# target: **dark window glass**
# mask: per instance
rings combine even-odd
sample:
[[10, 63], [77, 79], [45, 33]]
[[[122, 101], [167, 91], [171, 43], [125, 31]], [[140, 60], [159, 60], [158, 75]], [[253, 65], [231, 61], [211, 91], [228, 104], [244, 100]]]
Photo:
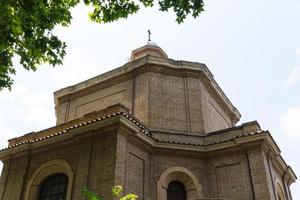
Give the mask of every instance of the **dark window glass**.
[[50, 176], [44, 180], [40, 187], [40, 191], [39, 200], [65, 200], [66, 198], [67, 189], [68, 183], [68, 179], [67, 175], [63, 174], [56, 174], [51, 176]]
[[187, 198], [186, 192], [185, 188], [183, 184], [177, 181], [172, 181], [169, 185], [167, 191], [167, 200], [186, 200]]

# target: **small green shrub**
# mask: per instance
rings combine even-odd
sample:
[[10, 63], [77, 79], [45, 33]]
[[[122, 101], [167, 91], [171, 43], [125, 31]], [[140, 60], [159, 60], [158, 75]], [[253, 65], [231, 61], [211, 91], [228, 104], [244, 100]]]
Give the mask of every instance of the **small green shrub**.
[[[114, 186], [112, 189], [112, 191], [113, 197], [119, 200], [137, 200], [138, 198], [138, 196], [134, 194], [124, 194], [126, 195], [122, 196], [123, 189], [122, 186]], [[89, 200], [104, 200], [100, 197], [95, 193], [88, 189], [84, 189], [81, 194]]]

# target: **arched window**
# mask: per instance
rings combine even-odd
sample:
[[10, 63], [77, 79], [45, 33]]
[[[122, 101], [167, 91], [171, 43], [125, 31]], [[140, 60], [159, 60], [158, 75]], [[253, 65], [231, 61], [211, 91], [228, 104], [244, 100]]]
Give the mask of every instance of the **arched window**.
[[173, 181], [168, 185], [167, 194], [167, 200], [186, 200], [187, 198], [186, 190], [183, 184], [177, 181]]
[[180, 199], [180, 200], [193, 199], [201, 199], [202, 195], [201, 190], [201, 186], [198, 181], [198, 179], [192, 172], [185, 168], [177, 166], [176, 166], [169, 168], [162, 173], [158, 181], [157, 182], [157, 198], [155, 199], [162, 200], [166, 200], [173, 199], [172, 195], [172, 191], [175, 187], [172, 182], [178, 182], [181, 184], [176, 184], [182, 189], [177, 189], [183, 191], [181, 193], [183, 197], [179, 198], [174, 198], [175, 200]]
[[44, 180], [40, 186], [39, 199], [40, 200], [66, 200], [66, 197], [68, 185], [68, 176], [65, 174], [59, 173], [61, 174], [55, 174], [48, 177]]
[[279, 200], [286, 200], [285, 196], [284, 191], [280, 182], [277, 178], [276, 180], [277, 184], [276, 183], [277, 198]]

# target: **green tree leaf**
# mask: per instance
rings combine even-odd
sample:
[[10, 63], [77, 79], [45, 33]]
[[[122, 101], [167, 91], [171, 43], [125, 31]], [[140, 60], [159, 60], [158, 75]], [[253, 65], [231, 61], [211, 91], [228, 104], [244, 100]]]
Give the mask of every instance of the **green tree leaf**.
[[[98, 23], [108, 23], [118, 20], [122, 18], [126, 18], [130, 15], [138, 12], [141, 6], [148, 7], [154, 6], [154, 0], [64, 0], [0, 0], [0, 90], [4, 88], [11, 88], [13, 81], [12, 76], [15, 72], [12, 60], [17, 55], [20, 59], [20, 63], [25, 69], [35, 71], [43, 63], [48, 63], [54, 66], [61, 65], [66, 54], [66, 43], [62, 41], [53, 33], [53, 29], [58, 25], [66, 26], [70, 25], [72, 18], [70, 9], [82, 2], [93, 7], [93, 11], [89, 15], [91, 20]], [[176, 14], [176, 21], [181, 24], [190, 13], [193, 17], [197, 17], [203, 10], [203, 0], [159, 0], [158, 2], [161, 11], [169, 11], [171, 8]]]

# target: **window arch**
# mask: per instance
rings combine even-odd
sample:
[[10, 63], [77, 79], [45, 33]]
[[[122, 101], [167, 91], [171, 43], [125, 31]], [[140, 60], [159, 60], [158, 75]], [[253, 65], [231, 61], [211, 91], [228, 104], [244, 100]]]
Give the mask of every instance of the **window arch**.
[[287, 199], [284, 192], [283, 187], [281, 183], [277, 177], [276, 180], [276, 195], [278, 200], [285, 200]]
[[182, 183], [178, 181], [171, 181], [173, 182], [169, 183], [167, 191], [167, 200], [186, 200], [187, 198], [187, 194], [186, 189]]
[[72, 189], [74, 173], [71, 166], [67, 161], [60, 159], [56, 159], [47, 162], [41, 165], [35, 172], [31, 177], [27, 184], [25, 194], [25, 200], [40, 200], [40, 193], [41, 195], [42, 186], [45, 182], [46, 181], [53, 176], [59, 174], [63, 174], [67, 176], [68, 184], [67, 182], [66, 196], [64, 200], [71, 200]]
[[41, 185], [40, 184], [39, 196], [39, 200], [50, 200], [48, 199], [55, 200], [66, 200], [67, 189], [68, 185], [68, 177], [66, 174], [62, 173], [58, 173], [58, 174], [51, 175], [44, 179]]
[[188, 200], [201, 198], [201, 186], [198, 181], [197, 177], [190, 171], [184, 167], [174, 166], [164, 171], [161, 175], [157, 183], [157, 199], [160, 200], [168, 200], [168, 189], [170, 184], [175, 181], [180, 182], [183, 186], [186, 192], [186, 199]]

